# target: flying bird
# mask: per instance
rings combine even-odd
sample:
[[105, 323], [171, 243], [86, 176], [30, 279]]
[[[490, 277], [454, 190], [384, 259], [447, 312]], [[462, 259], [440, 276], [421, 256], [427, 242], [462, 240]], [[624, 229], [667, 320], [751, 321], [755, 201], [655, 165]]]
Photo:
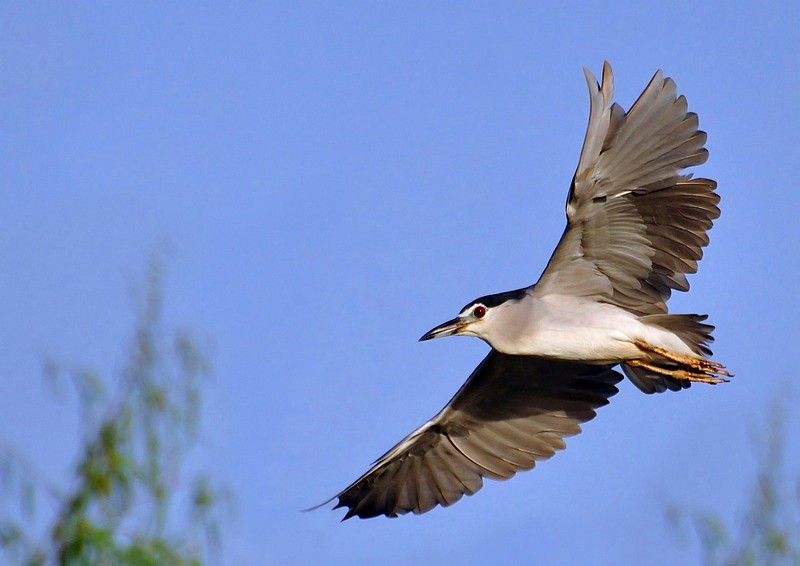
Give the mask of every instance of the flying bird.
[[713, 326], [704, 323], [706, 315], [668, 314], [666, 303], [673, 290], [688, 291], [687, 274], [695, 273], [708, 241], [707, 233], [720, 214], [715, 180], [694, 177], [683, 170], [707, 161], [706, 133], [698, 129], [698, 115], [688, 111], [686, 99], [678, 95], [675, 82], [658, 71], [628, 112], [612, 100], [614, 90], [611, 66], [605, 62], [600, 84], [589, 70], [584, 69], [590, 97], [588, 128], [566, 203], [567, 226], [538, 283], [517, 290], [481, 297], [469, 303], [452, 319], [424, 334], [420, 340], [456, 335], [476, 336], [491, 345], [491, 350], [448, 404], [435, 416], [378, 459], [367, 472], [331, 500], [339, 499], [335, 508], [348, 507], [345, 518], [424, 513], [437, 505], [448, 506], [482, 488], [482, 478], [506, 479], [565, 448], [564, 438], [575, 434], [616, 391], [622, 376], [612, 368], [619, 363], [624, 374], [645, 394], [687, 388], [693, 382], [718, 384], [730, 375], [722, 364], [709, 360]]

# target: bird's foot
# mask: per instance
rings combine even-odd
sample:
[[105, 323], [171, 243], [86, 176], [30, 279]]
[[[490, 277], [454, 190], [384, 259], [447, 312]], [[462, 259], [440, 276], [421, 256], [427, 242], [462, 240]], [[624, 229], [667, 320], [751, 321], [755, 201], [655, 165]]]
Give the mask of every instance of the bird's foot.
[[706, 383], [715, 383], [728, 382], [725, 378], [732, 376], [722, 364], [709, 360], [675, 353], [643, 341], [638, 340], [633, 343], [641, 350], [653, 353], [677, 364], [680, 367], [673, 369], [655, 365], [641, 360], [631, 360], [625, 363], [637, 367], [642, 367], [663, 375], [667, 375], [681, 380], [694, 381]]
[[709, 372], [703, 373], [697, 371], [675, 368], [677, 369], [669, 369], [639, 360], [627, 360], [624, 364], [634, 367], [641, 367], [658, 374], [672, 377], [679, 380], [699, 382], [713, 384], [722, 383], [730, 380], [718, 376]]

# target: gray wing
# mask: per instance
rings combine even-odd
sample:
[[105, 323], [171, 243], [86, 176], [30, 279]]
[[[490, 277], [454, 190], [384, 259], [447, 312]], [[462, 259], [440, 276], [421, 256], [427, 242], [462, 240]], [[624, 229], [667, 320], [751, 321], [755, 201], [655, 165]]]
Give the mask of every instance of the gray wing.
[[695, 273], [708, 241], [707, 232], [720, 213], [715, 181], [682, 174], [685, 168], [701, 164], [707, 160], [706, 133], [698, 130], [698, 115], [688, 112], [686, 98], [677, 95], [675, 83], [658, 71], [627, 113], [613, 102], [613, 76], [609, 63], [604, 63], [601, 85], [588, 70], [584, 69], [590, 93], [590, 116], [583, 148], [567, 201], [567, 227], [534, 291], [539, 296], [551, 294], [588, 297], [617, 305], [639, 315], [666, 313], [666, 303], [673, 289], [688, 291], [686, 274]]
[[355, 516], [366, 518], [382, 515], [393, 517], [410, 512], [418, 514], [428, 511], [437, 505], [448, 506], [459, 500], [464, 494], [471, 495], [482, 487], [482, 478], [508, 479], [518, 471], [532, 469], [537, 461], [547, 459], [566, 446], [562, 438], [580, 433], [580, 424], [593, 418], [598, 407], [607, 404], [622, 376], [608, 367], [502, 354], [492, 350], [444, 409], [382, 456], [366, 473], [338, 495], [336, 508], [348, 507], [344, 520]]

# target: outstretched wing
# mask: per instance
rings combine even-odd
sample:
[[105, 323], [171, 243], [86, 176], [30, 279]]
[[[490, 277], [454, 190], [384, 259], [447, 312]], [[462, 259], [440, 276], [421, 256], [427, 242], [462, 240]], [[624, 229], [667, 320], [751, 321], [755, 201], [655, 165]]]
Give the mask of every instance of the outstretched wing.
[[366, 518], [382, 515], [393, 517], [410, 512], [418, 514], [428, 511], [437, 505], [450, 506], [465, 494], [470, 495], [482, 488], [482, 478], [508, 479], [518, 471], [532, 469], [536, 462], [549, 458], [565, 447], [564, 438], [581, 432], [579, 424], [593, 418], [598, 407], [606, 405], [623, 376], [607, 367], [503, 354], [492, 350], [444, 409], [385, 454], [362, 476], [338, 495], [336, 508], [348, 507], [345, 519], [355, 516]]
[[666, 303], [673, 289], [688, 291], [686, 274], [695, 273], [708, 241], [707, 232], [720, 213], [715, 181], [683, 174], [684, 169], [707, 161], [706, 134], [698, 129], [698, 115], [688, 112], [686, 98], [677, 95], [675, 83], [658, 71], [627, 113], [613, 102], [613, 76], [609, 63], [604, 63], [601, 85], [588, 70], [584, 69], [590, 94], [590, 116], [583, 148], [567, 201], [567, 227], [534, 291], [539, 296], [551, 294], [585, 297], [614, 304], [640, 315], [666, 313]]

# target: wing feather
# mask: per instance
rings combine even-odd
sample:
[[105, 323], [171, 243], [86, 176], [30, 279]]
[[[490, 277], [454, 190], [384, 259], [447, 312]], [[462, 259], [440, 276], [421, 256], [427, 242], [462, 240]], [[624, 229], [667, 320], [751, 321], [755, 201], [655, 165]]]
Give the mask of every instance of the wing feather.
[[705, 132], [698, 130], [698, 116], [689, 111], [685, 96], [678, 96], [675, 82], [658, 71], [627, 113], [611, 100], [614, 92], [612, 68], [605, 62], [601, 84], [585, 69], [590, 97], [590, 115], [583, 148], [567, 201], [567, 227], [534, 291], [538, 295], [570, 295], [608, 302], [640, 315], [664, 314], [672, 290], [688, 291], [687, 274], [695, 273], [708, 241], [708, 231], [719, 214], [716, 183], [709, 179], [692, 179], [683, 169], [704, 163], [708, 156]]
[[548, 458], [565, 447], [564, 437], [580, 433], [580, 424], [593, 418], [597, 408], [607, 404], [622, 376], [608, 367], [502, 354], [493, 350], [476, 369], [464, 385], [442, 411], [387, 452], [362, 476], [339, 494], [336, 508], [348, 507], [345, 519], [355, 516], [364, 518], [382, 515], [393, 517], [407, 513], [423, 513], [438, 505], [447, 506], [479, 490], [483, 484], [483, 478], [508, 479], [520, 471], [533, 468], [536, 462]]

